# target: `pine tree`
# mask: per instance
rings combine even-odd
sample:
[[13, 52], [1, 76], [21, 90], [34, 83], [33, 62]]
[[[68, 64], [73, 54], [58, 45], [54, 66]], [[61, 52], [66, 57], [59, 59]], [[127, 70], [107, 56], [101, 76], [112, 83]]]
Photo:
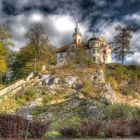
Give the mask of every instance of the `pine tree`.
[[130, 44], [130, 43], [132, 36], [132, 32], [135, 32], [137, 29], [138, 28], [127, 26], [124, 27], [118, 26], [114, 29], [117, 31], [117, 35], [115, 37], [114, 35], [113, 46], [114, 50], [113, 48], [114, 58], [118, 61], [119, 61], [123, 64], [124, 64], [125, 58], [128, 54], [132, 54], [133, 56], [134, 52], [135, 51], [132, 51]]

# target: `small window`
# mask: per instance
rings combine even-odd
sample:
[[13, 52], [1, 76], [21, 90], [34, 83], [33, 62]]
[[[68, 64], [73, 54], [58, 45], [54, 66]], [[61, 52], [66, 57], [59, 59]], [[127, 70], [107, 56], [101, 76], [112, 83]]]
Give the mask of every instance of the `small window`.
[[95, 62], [96, 61], [96, 57], [93, 57], [93, 61]]

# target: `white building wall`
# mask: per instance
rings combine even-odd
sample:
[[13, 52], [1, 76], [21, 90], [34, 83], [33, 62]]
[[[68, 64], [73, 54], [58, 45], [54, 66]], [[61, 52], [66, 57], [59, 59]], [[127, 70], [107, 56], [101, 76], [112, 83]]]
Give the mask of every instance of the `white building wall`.
[[[107, 63], [105, 64], [109, 63], [112, 63], [112, 54], [110, 49], [107, 49], [107, 54], [104, 56], [103, 57], [102, 50], [100, 48], [92, 48], [90, 49], [86, 49], [85, 51], [85, 55], [87, 56], [91, 56], [92, 58], [95, 62], [96, 63]], [[57, 53], [57, 63], [58, 65], [62, 65], [67, 64], [69, 58], [73, 57], [75, 55], [74, 51], [72, 52], [65, 52]], [[98, 51], [96, 50], [98, 49]], [[105, 61], [104, 59], [105, 57]]]

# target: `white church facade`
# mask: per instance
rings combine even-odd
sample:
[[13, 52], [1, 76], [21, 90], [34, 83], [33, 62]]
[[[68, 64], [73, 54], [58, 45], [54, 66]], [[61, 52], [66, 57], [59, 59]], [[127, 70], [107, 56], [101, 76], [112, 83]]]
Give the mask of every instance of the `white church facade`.
[[90, 56], [91, 60], [92, 58], [95, 63], [102, 63], [106, 64], [108, 63], [112, 63], [112, 49], [111, 47], [106, 41], [103, 37], [98, 38], [94, 37], [89, 39], [87, 43], [83, 43], [82, 35], [80, 31], [77, 22], [75, 29], [75, 31], [73, 35], [73, 43], [69, 45], [68, 45], [58, 48], [57, 53], [57, 65], [62, 65], [67, 64], [68, 60], [76, 55], [75, 51], [79, 48], [83, 49], [84, 51], [85, 56]]

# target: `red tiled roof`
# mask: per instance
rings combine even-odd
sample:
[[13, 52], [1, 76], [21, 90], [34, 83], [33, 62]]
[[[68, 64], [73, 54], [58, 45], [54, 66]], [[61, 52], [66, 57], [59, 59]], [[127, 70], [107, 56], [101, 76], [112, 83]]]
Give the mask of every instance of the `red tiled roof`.
[[57, 49], [57, 53], [61, 52], [65, 52], [69, 47], [70, 46], [65, 46], [61, 47]]
[[[57, 49], [57, 53], [64, 52], [68, 51], [66, 50], [69, 49], [70, 46], [64, 46], [62, 47], [61, 47]], [[76, 47], [85, 49], [88, 48], [86, 44], [76, 44]]]

